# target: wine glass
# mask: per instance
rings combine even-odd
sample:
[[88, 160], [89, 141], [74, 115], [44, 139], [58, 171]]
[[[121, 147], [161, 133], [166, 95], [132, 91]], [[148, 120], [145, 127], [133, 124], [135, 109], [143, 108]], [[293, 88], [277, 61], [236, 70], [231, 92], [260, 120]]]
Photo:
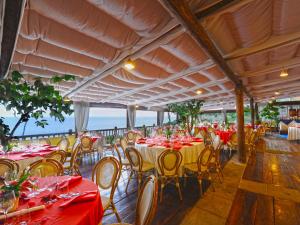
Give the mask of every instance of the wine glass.
[[7, 187], [10, 183], [12, 181], [16, 180], [17, 176], [17, 172], [15, 171], [8, 171], [10, 172], [5, 172], [4, 175], [4, 182]]
[[9, 210], [11, 210], [14, 206], [16, 200], [15, 193], [14, 191], [4, 191], [0, 193], [0, 211], [6, 216], [8, 214]]

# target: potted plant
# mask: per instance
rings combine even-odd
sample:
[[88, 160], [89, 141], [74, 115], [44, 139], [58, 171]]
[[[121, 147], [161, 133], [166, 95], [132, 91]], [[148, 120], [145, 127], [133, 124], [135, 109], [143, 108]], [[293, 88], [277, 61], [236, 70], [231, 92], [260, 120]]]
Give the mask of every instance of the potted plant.
[[273, 102], [268, 102], [265, 107], [264, 107], [260, 113], [260, 116], [264, 118], [265, 119], [271, 123], [269, 124], [274, 124], [276, 128], [279, 122], [279, 107], [275, 106], [276, 101], [271, 101]]
[[0, 80], [0, 104], [4, 106], [7, 111], [13, 110], [16, 116], [20, 117], [11, 131], [9, 126], [4, 123], [4, 118], [0, 117], [0, 140], [5, 152], [9, 142], [12, 138], [17, 128], [23, 123], [25, 123], [24, 128], [25, 128], [26, 123], [31, 117], [36, 119], [35, 125], [44, 127], [48, 124], [46, 119], [44, 119], [44, 115], [47, 111], [50, 112], [50, 116], [62, 122], [64, 121], [64, 114], [70, 115], [73, 111], [71, 108], [71, 102], [64, 101], [63, 97], [60, 95], [59, 91], [55, 90], [54, 85], [61, 82], [66, 82], [74, 79], [73, 75], [54, 76], [49, 80], [49, 84], [43, 82], [39, 77], [32, 82], [26, 81], [23, 76], [17, 71], [13, 71], [10, 78]]
[[203, 105], [204, 101], [202, 100], [196, 99], [192, 99], [192, 100], [180, 103], [173, 103], [168, 105], [168, 110], [170, 111], [178, 114], [179, 120], [178, 122], [181, 124], [183, 129], [188, 131], [191, 136], [194, 126], [198, 120], [198, 116], [201, 112], [201, 108]]

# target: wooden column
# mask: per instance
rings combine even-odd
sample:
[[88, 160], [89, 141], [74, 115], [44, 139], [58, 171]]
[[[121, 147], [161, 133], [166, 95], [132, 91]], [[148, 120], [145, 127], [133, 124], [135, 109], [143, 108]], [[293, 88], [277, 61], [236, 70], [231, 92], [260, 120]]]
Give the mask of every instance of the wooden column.
[[221, 111], [223, 112], [223, 119], [226, 125], [227, 121], [227, 114], [226, 110]]
[[255, 120], [258, 121], [260, 120], [259, 115], [258, 103], [255, 103]]
[[129, 131], [130, 126], [129, 123], [128, 109], [126, 109], [126, 126]]
[[243, 95], [243, 91], [241, 87], [237, 86], [235, 90], [236, 98], [236, 105], [237, 123], [237, 131], [238, 143], [238, 147], [239, 161], [243, 163], [247, 162], [246, 161], [246, 153], [245, 142], [244, 123], [244, 108]]
[[250, 98], [250, 104], [251, 118], [251, 124], [254, 129], [255, 121], [255, 115], [254, 102], [253, 98]]

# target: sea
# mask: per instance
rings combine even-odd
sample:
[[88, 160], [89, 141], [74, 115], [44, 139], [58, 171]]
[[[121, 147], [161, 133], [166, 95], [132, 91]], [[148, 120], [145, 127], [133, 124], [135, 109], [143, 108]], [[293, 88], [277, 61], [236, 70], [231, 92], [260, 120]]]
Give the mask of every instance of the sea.
[[[24, 135], [44, 134], [53, 133], [67, 132], [70, 130], [74, 131], [75, 125], [74, 117], [66, 117], [64, 122], [61, 123], [53, 118], [49, 117], [45, 117], [48, 123], [44, 128], [36, 126], [35, 122], [36, 120], [32, 118], [27, 122]], [[90, 117], [89, 120], [87, 130], [111, 129], [115, 127], [122, 128], [126, 128], [126, 117]], [[144, 125], [149, 126], [157, 123], [156, 117], [136, 117], [136, 126], [142, 126]], [[15, 117], [4, 117], [5, 124], [9, 125], [11, 129], [12, 129], [19, 119]], [[14, 135], [16, 136], [23, 135], [23, 131], [25, 123], [24, 123], [19, 126]]]

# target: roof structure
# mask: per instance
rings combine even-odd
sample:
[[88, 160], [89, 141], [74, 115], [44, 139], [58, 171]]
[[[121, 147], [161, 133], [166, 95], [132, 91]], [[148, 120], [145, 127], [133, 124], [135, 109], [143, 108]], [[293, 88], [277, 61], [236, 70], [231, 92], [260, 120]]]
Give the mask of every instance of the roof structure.
[[[165, 1], [149, 0], [102, 0], [73, 0], [71, 5], [69, 0], [28, 0], [24, 10], [11, 63], [10, 70], [17, 70], [26, 75], [26, 79], [31, 80], [40, 76], [46, 81], [55, 74], [71, 74], [76, 76], [76, 81], [63, 83], [57, 86], [61, 93], [75, 101], [86, 101], [96, 103], [114, 103], [128, 105], [136, 104], [147, 107], [162, 107], [169, 103], [183, 101], [195, 98], [205, 99], [205, 108], [233, 107], [235, 103], [234, 91], [235, 85], [222, 68], [181, 22], [169, 9]], [[300, 2], [296, 0], [283, 1], [279, 0], [258, 0], [228, 1], [188, 0], [189, 8], [234, 74], [242, 83], [257, 103], [273, 97], [275, 90], [280, 97], [299, 96], [300, 82], [300, 50], [299, 46], [300, 38]], [[135, 70], [125, 70], [124, 64], [129, 58], [135, 62]], [[289, 77], [279, 77], [281, 69], [287, 69]]]

